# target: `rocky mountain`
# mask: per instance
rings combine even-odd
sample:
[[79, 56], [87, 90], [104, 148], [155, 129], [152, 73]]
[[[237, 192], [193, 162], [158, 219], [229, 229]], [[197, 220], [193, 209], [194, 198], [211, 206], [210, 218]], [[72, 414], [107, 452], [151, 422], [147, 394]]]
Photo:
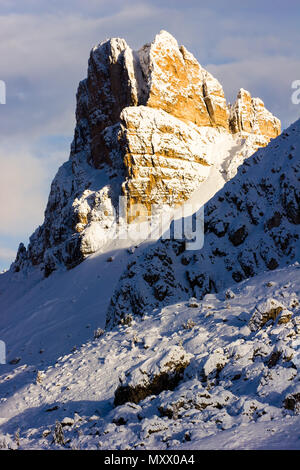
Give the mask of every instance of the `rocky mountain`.
[[[77, 95], [76, 128], [69, 161], [60, 168], [52, 184], [44, 222], [31, 237], [29, 247], [20, 246], [16, 260], [9, 271], [0, 275], [0, 317], [1, 347], [5, 346], [6, 362], [0, 366], [0, 449], [98, 449], [119, 450], [160, 449], [299, 449], [300, 367], [300, 119], [280, 134], [280, 122], [265, 109], [262, 101], [241, 89], [234, 105], [227, 104], [221, 85], [168, 33], [162, 31], [152, 43], [134, 53], [121, 38], [105, 41], [91, 51], [87, 79], [80, 83]], [[126, 239], [116, 237], [116, 231], [135, 226], [136, 220], [146, 221], [156, 204], [162, 207], [167, 227], [170, 213], [174, 218], [169, 231], [150, 239]], [[202, 249], [193, 244], [189, 234], [178, 229], [188, 222], [204, 231], [204, 244]], [[190, 212], [176, 219], [182, 208], [189, 208]], [[119, 196], [126, 196], [125, 206], [119, 206]]]
[[279, 135], [279, 131], [280, 129], [278, 120], [269, 112], [265, 109], [263, 101], [258, 98], [252, 98], [249, 92], [243, 89], [241, 89], [238, 94], [236, 102], [230, 107], [230, 117], [229, 124], [233, 133], [242, 132], [249, 133], [253, 132], [257, 134], [261, 134], [268, 138], [273, 138]]
[[[103, 42], [91, 50], [87, 78], [80, 83], [77, 92], [76, 127], [69, 160], [60, 168], [52, 184], [43, 224], [32, 235], [27, 249], [21, 244], [15, 261], [12, 266], [13, 271], [28, 270], [35, 266], [47, 276], [59, 267], [72, 268], [105, 245], [121, 222], [133, 222], [137, 216], [135, 208], [139, 204], [139, 211], [146, 217], [150, 216], [153, 205], [177, 206], [186, 202], [208, 177], [212, 169], [216, 170], [214, 182], [214, 193], [236, 173], [237, 167], [258, 148], [267, 145], [270, 140], [280, 134], [280, 121], [266, 110], [262, 101], [251, 97], [247, 91], [240, 90], [235, 104], [229, 105], [226, 101], [222, 87], [218, 81], [198, 63], [196, 59], [167, 32], [163, 31], [157, 35], [152, 43], [144, 46], [138, 51], [132, 51], [123, 39], [111, 39]], [[124, 214], [119, 211], [119, 196], [127, 197]]]

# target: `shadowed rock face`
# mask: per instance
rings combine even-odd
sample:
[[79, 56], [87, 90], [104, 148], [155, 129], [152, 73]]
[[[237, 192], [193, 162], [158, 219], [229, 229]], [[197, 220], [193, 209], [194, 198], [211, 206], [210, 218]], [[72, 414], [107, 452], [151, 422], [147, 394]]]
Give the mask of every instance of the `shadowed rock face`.
[[[33, 233], [27, 251], [22, 246], [13, 267], [17, 271], [26, 266], [40, 266], [47, 276], [60, 265], [72, 268], [103, 245], [115, 223], [114, 213], [118, 208], [118, 198], [122, 195], [127, 197], [127, 220], [132, 222], [131, 210], [134, 204], [139, 204], [148, 216], [152, 205], [166, 204], [173, 207], [185, 202], [208, 176], [209, 171], [220, 159], [220, 155], [232, 165], [229, 177], [234, 175], [237, 167], [259, 147], [267, 145], [270, 139], [280, 133], [280, 122], [266, 110], [260, 100], [251, 98], [248, 92], [241, 91], [236, 104], [232, 108], [227, 105], [222, 87], [219, 82], [198, 63], [196, 59], [167, 32], [161, 31], [151, 44], [144, 45], [139, 51], [132, 51], [124, 39], [115, 38], [102, 42], [91, 51], [86, 79], [80, 82], [77, 93], [76, 126], [69, 159], [59, 170], [52, 183], [43, 225]], [[291, 217], [298, 217], [290, 207]]]
[[296, 392], [289, 394], [287, 396], [284, 401], [284, 407], [289, 410], [293, 411], [297, 414], [299, 414], [300, 412], [300, 397], [299, 386], [294, 388], [298, 391], [298, 393]]
[[87, 115], [91, 137], [91, 156], [94, 167], [98, 167], [104, 162], [111, 163], [107, 157], [107, 151], [102, 132], [106, 128], [120, 121], [120, 114], [123, 109], [128, 106], [133, 106], [138, 105], [137, 86], [134, 68], [134, 58], [131, 50], [123, 39], [111, 39], [94, 48], [91, 52], [89, 61], [87, 83], [87, 104], [88, 102]]
[[163, 390], [172, 390], [176, 387], [183, 376], [184, 368], [185, 370], [186, 365], [182, 365], [184, 366], [178, 367], [178, 370], [170, 371], [169, 373], [165, 372], [157, 376], [146, 386], [142, 385], [130, 386], [119, 386], [115, 393], [114, 405], [117, 406], [121, 405], [127, 402], [138, 403], [142, 400], [151, 395], [156, 395], [160, 394]]

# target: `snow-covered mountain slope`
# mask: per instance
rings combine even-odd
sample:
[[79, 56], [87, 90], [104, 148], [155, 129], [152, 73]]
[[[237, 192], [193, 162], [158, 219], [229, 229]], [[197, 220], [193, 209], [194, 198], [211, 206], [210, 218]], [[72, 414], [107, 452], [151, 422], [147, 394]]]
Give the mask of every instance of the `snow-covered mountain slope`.
[[265, 270], [271, 270], [300, 260], [300, 120], [288, 128], [283, 134], [269, 144], [267, 148], [259, 150], [239, 167], [237, 175], [224, 186], [205, 206], [205, 232], [203, 249], [195, 251], [186, 250], [185, 241], [160, 240], [153, 246], [133, 259], [122, 277], [111, 301], [107, 324], [113, 325], [129, 313], [141, 315], [161, 305], [171, 303], [179, 296], [184, 299], [192, 295], [201, 298], [207, 293], [220, 291], [225, 287], [257, 274]]
[[[58, 271], [46, 279], [41, 278], [39, 271], [27, 273], [23, 271], [16, 273], [8, 272], [0, 276], [0, 302], [1, 306], [0, 323], [0, 339], [6, 343], [7, 351], [7, 363], [18, 359], [20, 364], [49, 364], [56, 360], [58, 356], [66, 354], [74, 347], [80, 345], [91, 337], [96, 329], [105, 327], [106, 315], [110, 299], [121, 275], [132, 258], [134, 249], [131, 240], [112, 240], [105, 245], [103, 249], [92, 255], [83, 263], [69, 271]], [[12, 366], [9, 364], [1, 366], [1, 370], [11, 370]], [[145, 244], [142, 243], [135, 251], [142, 251]]]
[[[72, 268], [105, 245], [121, 222], [134, 220], [133, 207], [137, 203], [146, 216], [151, 214], [153, 205], [167, 205], [173, 207], [183, 203], [207, 180], [210, 170], [215, 170], [218, 182], [215, 191], [236, 173], [237, 167], [258, 148], [267, 145], [269, 141], [280, 133], [280, 121], [265, 109], [262, 101], [251, 97], [249, 93], [241, 89], [236, 103], [231, 107], [227, 104], [221, 84], [198, 63], [196, 59], [167, 32], [161, 31], [152, 42], [134, 53], [122, 38], [114, 38], [102, 42], [91, 51], [86, 79], [80, 82], [77, 93], [76, 126], [69, 159], [59, 170], [51, 186], [44, 222], [32, 235], [27, 249], [21, 243], [15, 263], [12, 267], [13, 272], [36, 270], [46, 277], [59, 268]], [[120, 195], [126, 197], [125, 215], [121, 216], [118, 203]]]
[[[13, 270], [0, 275], [0, 290], [1, 308], [0, 323], [1, 339], [7, 343], [7, 362], [20, 358], [20, 364], [50, 363], [59, 355], [67, 354], [74, 346], [87, 341], [94, 329], [105, 326], [106, 316], [110, 301], [119, 279], [134, 255], [143, 251], [145, 246], [153, 245], [153, 241], [134, 238], [117, 238], [113, 228], [110, 233], [111, 241], [104, 240], [104, 244], [98, 251], [87, 258], [84, 263], [69, 271], [59, 270], [43, 280], [43, 273], [38, 269], [33, 270], [24, 268], [17, 272]], [[211, 168], [207, 179], [203, 184], [200, 191], [195, 193], [191, 202], [192, 209], [196, 210], [212, 197], [215, 192], [224, 185], [224, 168], [220, 167], [222, 162], [216, 161], [216, 167]], [[217, 156], [227, 153], [230, 161], [230, 143], [225, 135], [212, 149]], [[96, 223], [90, 227], [91, 240], [97, 237], [91, 228], [100, 230]], [[55, 338], [55, 341], [48, 342], [48, 337]], [[67, 187], [68, 179], [66, 178], [63, 185]], [[86, 170], [92, 172], [86, 164]], [[104, 182], [98, 181], [99, 187]], [[216, 168], [219, 164], [220, 171]], [[37, 351], [43, 351], [40, 355]]]
[[[1, 307], [0, 322], [1, 340], [5, 341], [7, 348], [7, 362], [19, 359], [19, 364], [48, 364], [56, 360], [57, 356], [63, 355], [70, 351], [75, 345], [80, 345], [89, 339], [94, 330], [99, 327], [104, 328], [110, 300], [117, 286], [119, 279], [136, 254], [142, 253], [146, 246], [152, 246], [154, 241], [135, 238], [116, 239], [112, 230], [111, 235], [111, 241], [106, 242], [96, 253], [91, 255], [81, 264], [68, 271], [58, 270], [44, 280], [41, 270], [22, 269], [18, 272], [10, 271], [0, 275], [0, 297]], [[196, 210], [212, 197], [218, 188], [223, 187], [224, 179], [221, 173], [214, 167], [210, 172], [200, 191], [196, 192], [191, 202], [191, 207]], [[221, 151], [226, 152], [228, 141], [224, 137], [213, 150], [219, 155]], [[1, 368], [10, 370], [12, 366], [8, 365]]]
[[[254, 448], [299, 449], [300, 380], [298, 370], [300, 366], [300, 346], [299, 263], [288, 267], [263, 273], [217, 294], [207, 294], [202, 301], [177, 302], [164, 308], [155, 310], [142, 318], [133, 318], [79, 347], [78, 350], [61, 357], [50, 367], [22, 365], [2, 375], [0, 383], [1, 399], [0, 424], [1, 446], [24, 449], [72, 448], [77, 449], [101, 449]], [[118, 405], [121, 395], [116, 391], [130, 386], [131, 402]], [[49, 345], [54, 340], [48, 335]]]

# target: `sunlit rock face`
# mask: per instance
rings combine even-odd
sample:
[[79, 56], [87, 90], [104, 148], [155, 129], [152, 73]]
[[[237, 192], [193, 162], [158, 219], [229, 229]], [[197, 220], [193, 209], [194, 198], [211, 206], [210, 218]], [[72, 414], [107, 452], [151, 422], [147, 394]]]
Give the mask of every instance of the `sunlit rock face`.
[[219, 82], [200, 65], [191, 53], [186, 50], [184, 46], [179, 47], [177, 42], [169, 33], [162, 31], [155, 39], [152, 44], [143, 47], [138, 54], [143, 74], [145, 103], [148, 106], [161, 109], [184, 121], [201, 126], [223, 127], [228, 130], [228, 112], [223, 90]]

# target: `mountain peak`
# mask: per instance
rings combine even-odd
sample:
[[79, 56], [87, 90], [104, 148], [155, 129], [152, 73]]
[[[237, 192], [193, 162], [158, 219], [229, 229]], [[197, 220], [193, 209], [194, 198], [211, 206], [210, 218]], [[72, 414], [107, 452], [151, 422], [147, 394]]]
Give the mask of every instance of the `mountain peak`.
[[[114, 38], [103, 41], [92, 49], [89, 60], [87, 78], [80, 82], [77, 93], [76, 126], [69, 160], [59, 170], [52, 184], [43, 225], [32, 235], [28, 249], [19, 253], [13, 268], [18, 271], [25, 266], [39, 266], [47, 276], [59, 266], [73, 267], [90, 254], [98, 250], [110, 239], [117, 224], [118, 202], [120, 196], [125, 196], [127, 201], [126, 222], [136, 219], [132, 209], [138, 203], [145, 216], [150, 216], [153, 204], [174, 207], [182, 204], [198, 191], [211, 173], [211, 186], [216, 191], [235, 174], [238, 166], [258, 148], [267, 145], [269, 141], [280, 133], [280, 121], [265, 109], [262, 101], [252, 98], [249, 93], [241, 89], [235, 104], [230, 107], [227, 102], [220, 82], [201, 66], [195, 58], [184, 46], [180, 46], [172, 35], [163, 30], [157, 35], [152, 43], [144, 46], [138, 51], [132, 51], [124, 39]], [[200, 197], [204, 204], [212, 194], [211, 189]]]
[[162, 42], [166, 43], [170, 43], [175, 46], [173, 47], [178, 47], [178, 43], [174, 36], [170, 33], [165, 30], [161, 30], [155, 37], [153, 43]]

